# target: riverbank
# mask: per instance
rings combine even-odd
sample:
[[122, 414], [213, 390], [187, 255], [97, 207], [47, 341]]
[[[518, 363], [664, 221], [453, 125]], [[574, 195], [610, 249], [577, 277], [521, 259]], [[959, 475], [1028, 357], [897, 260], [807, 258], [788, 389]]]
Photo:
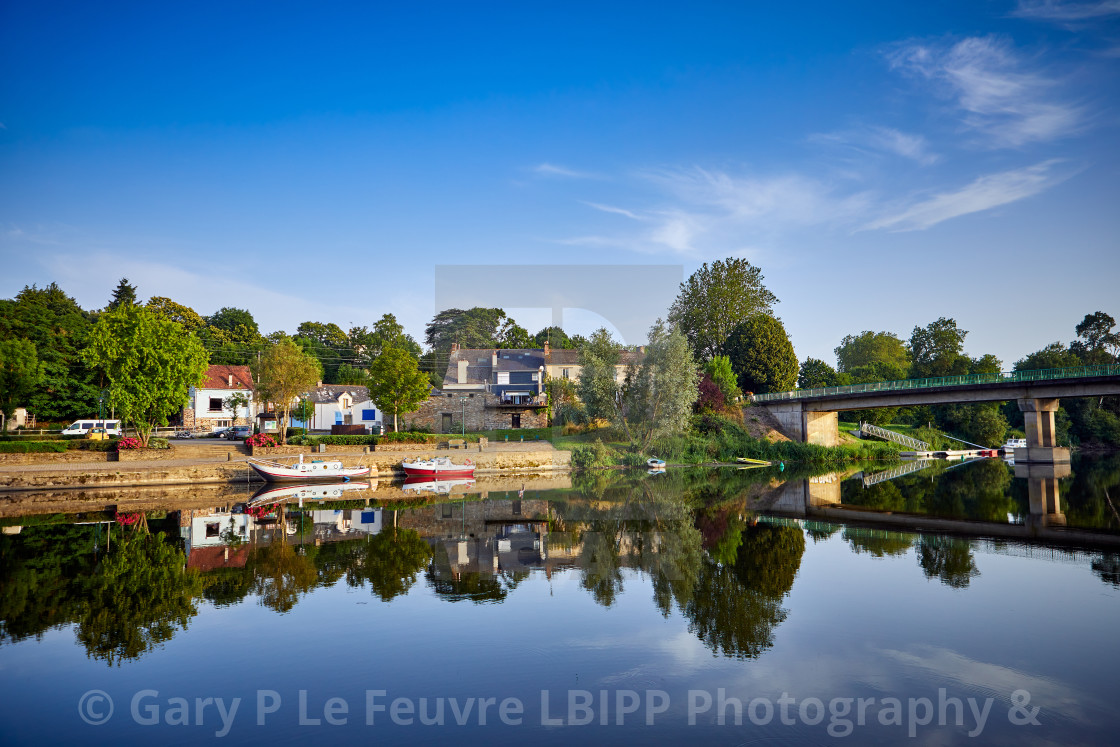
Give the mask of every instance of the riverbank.
[[[127, 487], [159, 485], [188, 485], [217, 483], [238, 484], [263, 484], [247, 464], [247, 456], [233, 451], [223, 455], [192, 459], [186, 450], [171, 450], [164, 459], [138, 462], [74, 461], [64, 460], [52, 461], [53, 454], [21, 455], [38, 459], [35, 463], [9, 464], [0, 466], [0, 492], [55, 489], [60, 488]], [[547, 441], [521, 444], [493, 444], [483, 450], [455, 451], [426, 448], [403, 451], [363, 453], [363, 447], [334, 447], [324, 455], [340, 458], [348, 465], [360, 463], [373, 467], [373, 477], [386, 478], [403, 475], [400, 465], [403, 459], [425, 459], [442, 456], [461, 462], [469, 458], [474, 463], [476, 475], [518, 475], [568, 470], [570, 463], [570, 452], [553, 448]], [[307, 451], [297, 452], [311, 455], [311, 447], [303, 447]]]

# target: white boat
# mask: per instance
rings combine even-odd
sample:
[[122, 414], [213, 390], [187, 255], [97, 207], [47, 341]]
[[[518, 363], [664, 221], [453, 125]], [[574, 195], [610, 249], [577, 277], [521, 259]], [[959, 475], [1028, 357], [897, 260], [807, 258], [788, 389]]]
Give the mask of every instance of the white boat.
[[1004, 452], [1012, 452], [1017, 448], [1027, 448], [1027, 441], [1025, 438], [1019, 439], [1009, 438], [1001, 448]]
[[249, 466], [267, 481], [272, 482], [349, 479], [369, 476], [370, 467], [360, 466], [350, 468], [344, 467], [340, 460], [320, 460], [304, 461], [304, 455], [300, 454], [298, 462], [286, 464], [275, 461], [248, 459]]
[[654, 469], [661, 469], [665, 468], [666, 464], [664, 460], [659, 459], [655, 457], [652, 457], [647, 460], [647, 466]]
[[463, 465], [454, 464], [448, 457], [439, 457], [434, 459], [409, 461], [402, 462], [402, 466], [406, 474], [410, 477], [416, 476], [445, 478], [454, 477], [472, 477], [475, 469], [473, 462], [468, 458]]
[[256, 506], [286, 500], [296, 500], [301, 502], [305, 500], [329, 500], [343, 498], [348, 491], [372, 489], [376, 485], [376, 481], [364, 480], [357, 480], [349, 482], [290, 485], [275, 487], [266, 486], [261, 488], [250, 501], [250, 505]]

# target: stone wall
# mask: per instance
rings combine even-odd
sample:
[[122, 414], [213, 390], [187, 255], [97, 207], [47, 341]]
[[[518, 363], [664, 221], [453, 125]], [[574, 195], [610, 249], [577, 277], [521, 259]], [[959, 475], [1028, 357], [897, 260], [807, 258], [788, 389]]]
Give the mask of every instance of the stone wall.
[[129, 462], [148, 461], [158, 461], [176, 459], [183, 459], [183, 454], [176, 454], [173, 449], [128, 449], [118, 452], [110, 452], [113, 456], [110, 457], [109, 461]]
[[463, 431], [464, 413], [467, 432], [508, 429], [512, 428], [512, 415], [520, 414], [520, 428], [538, 428], [547, 426], [547, 408], [499, 408], [494, 406], [499, 400], [497, 395], [484, 392], [460, 392], [450, 391], [433, 394], [416, 411], [400, 418], [400, 430], [408, 430], [418, 426], [435, 433], [443, 433], [443, 414], [451, 415], [452, 426], [447, 435]]

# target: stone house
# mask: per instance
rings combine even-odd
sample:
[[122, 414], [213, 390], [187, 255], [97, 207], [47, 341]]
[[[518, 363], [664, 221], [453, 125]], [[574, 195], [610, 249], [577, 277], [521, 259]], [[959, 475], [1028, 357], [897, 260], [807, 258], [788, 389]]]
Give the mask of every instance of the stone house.
[[[579, 360], [579, 351], [574, 349], [551, 349], [547, 341], [542, 352], [545, 361], [546, 379], [567, 379], [573, 381], [578, 380], [581, 367]], [[616, 380], [621, 383], [625, 378], [627, 369], [632, 365], [636, 366], [640, 364], [644, 358], [644, 347], [640, 347], [637, 351], [621, 350], [619, 363], [616, 367]]]

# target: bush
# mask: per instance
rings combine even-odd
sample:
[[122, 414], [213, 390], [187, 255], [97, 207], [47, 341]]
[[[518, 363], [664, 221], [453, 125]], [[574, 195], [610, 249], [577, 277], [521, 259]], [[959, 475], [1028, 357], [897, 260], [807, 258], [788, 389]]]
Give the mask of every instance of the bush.
[[294, 437], [306, 435], [308, 429], [300, 427], [288, 427], [286, 430], [286, 438], [291, 439]]
[[59, 453], [67, 451], [67, 443], [63, 441], [6, 441], [0, 443], [0, 453]]
[[387, 443], [433, 443], [444, 438], [463, 438], [460, 436], [450, 435], [444, 436], [418, 431], [405, 431], [403, 432], [394, 432], [386, 434], [380, 437], [380, 440]]
[[608, 446], [604, 445], [599, 438], [594, 443], [586, 446], [577, 446], [572, 449], [571, 456], [571, 464], [574, 469], [583, 470], [599, 467], [605, 467], [613, 464], [613, 452]]
[[168, 439], [160, 437], [153, 437], [149, 439], [148, 449], [158, 449], [162, 450], [171, 448]]
[[275, 439], [270, 435], [262, 433], [258, 433], [249, 437], [245, 441], [246, 445], [254, 447], [274, 447], [277, 445]]
[[118, 451], [129, 450], [133, 450], [142, 448], [142, 445], [139, 439], [132, 437], [125, 437], [116, 442], [116, 447]]

